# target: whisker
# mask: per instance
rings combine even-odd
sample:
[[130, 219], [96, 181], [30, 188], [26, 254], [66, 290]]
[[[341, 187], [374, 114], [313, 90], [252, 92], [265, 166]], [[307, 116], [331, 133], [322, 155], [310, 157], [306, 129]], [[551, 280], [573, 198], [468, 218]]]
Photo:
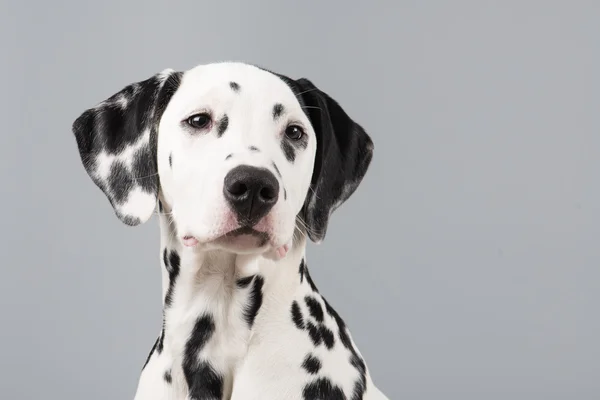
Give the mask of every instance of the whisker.
[[147, 176], [135, 177], [131, 178], [135, 180], [145, 179], [156, 176], [158, 176], [158, 173], [155, 173]]
[[319, 107], [315, 106], [301, 106], [302, 109], [306, 109], [308, 108], [313, 109], [317, 109], [321, 111], [323, 110]]
[[319, 89], [315, 87], [315, 88], [308, 89], [304, 91], [297, 93], [294, 94], [297, 96], [313, 91], [317, 90]]

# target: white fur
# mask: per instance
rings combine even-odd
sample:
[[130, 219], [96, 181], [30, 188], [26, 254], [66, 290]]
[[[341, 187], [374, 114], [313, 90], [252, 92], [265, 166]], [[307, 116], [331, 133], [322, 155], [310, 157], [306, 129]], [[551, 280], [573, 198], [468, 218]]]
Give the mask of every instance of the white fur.
[[[271, 248], [276, 248], [290, 242], [295, 228], [295, 217], [301, 209], [310, 183], [316, 148], [315, 134], [310, 123], [293, 93], [281, 79], [270, 73], [249, 65], [233, 63], [222, 63], [199, 66], [185, 73], [179, 88], [170, 101], [160, 121], [158, 141], [158, 167], [162, 190], [166, 201], [171, 206], [179, 236], [190, 235], [197, 237], [202, 244], [211, 247], [211, 240], [235, 228], [232, 212], [228, 209], [223, 193], [223, 178], [233, 167], [242, 164], [265, 168], [275, 173], [272, 163], [276, 163], [281, 174], [279, 200], [268, 215], [267, 229], [272, 238]], [[226, 113], [229, 119], [229, 125], [222, 137], [218, 138], [213, 134], [194, 135], [182, 126], [182, 121], [200, 111], [210, 112], [216, 124]], [[309, 138], [307, 148], [298, 153], [293, 165], [287, 161], [280, 147], [285, 128], [291, 122], [302, 124]], [[276, 103], [282, 103], [286, 113], [274, 122], [271, 111]], [[238, 82], [242, 86], [238, 94], [229, 87], [230, 81]], [[173, 168], [169, 166], [169, 154], [173, 156]], [[250, 145], [259, 148], [259, 152], [250, 151]], [[287, 192], [287, 201], [283, 195], [284, 186]], [[234, 155], [229, 159], [225, 158], [230, 154]]]

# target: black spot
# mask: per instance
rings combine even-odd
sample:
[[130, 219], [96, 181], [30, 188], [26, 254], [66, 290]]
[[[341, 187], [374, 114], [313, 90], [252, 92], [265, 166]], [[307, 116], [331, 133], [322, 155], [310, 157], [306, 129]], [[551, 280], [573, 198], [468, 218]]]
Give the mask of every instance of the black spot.
[[225, 114], [217, 123], [217, 136], [220, 137], [223, 135], [227, 128], [229, 123], [229, 119], [227, 115]]
[[273, 110], [273, 119], [276, 120], [280, 117], [284, 110], [284, 106], [282, 104], [278, 103], [274, 105]]
[[215, 324], [212, 316], [206, 314], [198, 318], [187, 342], [185, 348], [182, 365], [185, 378], [189, 388], [191, 399], [197, 400], [204, 399], [211, 399], [220, 400], [222, 395], [223, 383], [222, 377], [206, 362], [199, 362], [200, 354], [203, 348], [215, 331]]
[[311, 374], [315, 374], [318, 373], [321, 368], [321, 363], [319, 359], [314, 356], [308, 353], [304, 360], [302, 366], [307, 372]]
[[342, 343], [346, 348], [352, 352], [354, 352], [354, 348], [350, 337], [347, 332], [346, 325], [342, 318], [339, 315], [327, 301], [323, 296], [322, 298], [324, 302], [326, 310], [329, 315], [335, 320], [338, 327], [339, 337]]
[[240, 90], [240, 85], [237, 83], [233, 81], [231, 81], [230, 84], [230, 88], [235, 92], [239, 92]]
[[366, 366], [363, 360], [354, 352], [350, 359], [350, 363], [354, 366], [359, 374], [359, 376], [355, 383], [352, 398], [351, 400], [362, 400], [366, 389]]
[[169, 264], [170, 270], [176, 273], [178, 273], [180, 268], [180, 257], [176, 251], [172, 250], [169, 255]]
[[163, 206], [161, 201], [158, 201], [159, 212], [162, 212], [163, 210]]
[[[102, 149], [112, 154], [117, 154], [127, 147], [135, 143], [144, 132], [151, 118], [148, 117], [160, 86], [159, 80], [156, 76], [137, 84], [140, 89], [134, 96], [133, 84], [122, 91], [111, 96], [103, 105], [87, 110], [74, 122], [73, 129], [82, 153], [87, 153], [91, 151]], [[125, 91], [130, 92], [124, 96], [129, 100], [125, 109], [115, 102]]]
[[142, 368], [142, 370], [144, 370], [148, 363], [150, 359], [154, 353], [158, 344], [160, 337], [158, 337], [154, 343], [154, 344], [152, 347]]
[[221, 400], [223, 393], [223, 377], [207, 362], [202, 361], [193, 371], [188, 373], [184, 372], [189, 389], [190, 400]]
[[260, 151], [257, 147], [253, 146], [250, 146], [249, 149], [251, 151], [258, 152]]
[[291, 310], [292, 319], [294, 323], [298, 329], [304, 329], [304, 320], [298, 303], [294, 300], [292, 303]]
[[132, 169], [133, 178], [136, 184], [140, 186], [146, 192], [152, 194], [156, 193], [157, 187], [156, 169], [153, 164], [153, 159], [151, 150], [149, 144], [138, 149], [133, 156]]
[[274, 168], [275, 171], [280, 178], [283, 176], [281, 174], [280, 171], [274, 161], [272, 164]]
[[308, 283], [311, 288], [312, 291], [317, 293], [319, 292], [315, 284], [310, 275], [308, 267], [307, 268], [306, 263], [304, 269], [304, 274]]
[[171, 306], [175, 283], [180, 271], [180, 257], [176, 251], [171, 251], [168, 256], [168, 261], [167, 258], [167, 249], [165, 249], [163, 255], [163, 260], [169, 276], [169, 284], [165, 298], [165, 307], [169, 307]]
[[169, 157], [169, 166], [172, 167], [172, 154], [170, 154]]
[[159, 354], [161, 354], [163, 350], [164, 346], [165, 331], [164, 326], [164, 318], [163, 320], [163, 328], [159, 337], [156, 348], [156, 352]]
[[310, 337], [314, 345], [317, 346], [322, 342], [321, 332], [319, 328], [310, 322], [307, 322], [306, 325]]
[[119, 217], [126, 225], [135, 226], [139, 224], [141, 222], [139, 218], [134, 217], [130, 216], [127, 216], [119, 214]]
[[346, 396], [344, 395], [343, 391], [339, 386], [333, 385], [328, 378], [322, 377], [311, 382], [305, 386], [303, 390], [303, 394], [304, 400], [346, 400]]
[[230, 155], [226, 156], [225, 160], [229, 160], [233, 155], [234, 154], [228, 154]]
[[299, 268], [300, 282], [302, 283], [304, 278], [305, 270], [305, 262], [303, 258], [300, 263]]
[[333, 332], [324, 325], [320, 325], [319, 329], [320, 337], [322, 338], [323, 342], [327, 348], [328, 349], [332, 349], [335, 343], [334, 336]]
[[172, 375], [170, 370], [166, 370], [164, 374], [164, 379], [168, 384], [172, 383]]
[[119, 161], [116, 161], [112, 164], [108, 178], [108, 184], [114, 200], [117, 204], [121, 204], [126, 201], [130, 190], [135, 187], [135, 183], [132, 178], [132, 175], [129, 173], [125, 164]]
[[[129, 85], [100, 104], [83, 112], [72, 124], [72, 131], [75, 136], [80, 156], [86, 170], [98, 187], [108, 196], [120, 219], [127, 225], [138, 225], [141, 220], [122, 213], [118, 208], [126, 200], [130, 190], [136, 187], [136, 183], [144, 190], [156, 196], [158, 188], [158, 180], [155, 160], [157, 125], [168, 102], [179, 86], [181, 73], [173, 73], [166, 77], [162, 74], [158, 74], [148, 79]], [[105, 152], [111, 155], [119, 154], [141, 140], [145, 141], [149, 131], [148, 144], [144, 144], [137, 150], [132, 159], [131, 170], [124, 168], [122, 161], [113, 163], [108, 181], [97, 176], [96, 164], [98, 154]], [[126, 105], [119, 104], [119, 100], [125, 100]]]
[[286, 138], [284, 138], [281, 143], [281, 147], [287, 160], [292, 163], [295, 161], [296, 154], [295, 149], [289, 142]]
[[352, 400], [362, 400], [362, 398], [366, 389], [366, 366], [364, 362], [357, 352], [352, 343], [352, 341], [347, 331], [346, 325], [344, 321], [328, 302], [325, 298], [322, 298], [325, 304], [326, 311], [335, 320], [338, 327], [340, 342], [351, 352], [350, 361], [351, 365], [355, 367], [359, 375], [358, 379], [355, 383]]
[[306, 296], [305, 298], [305, 302], [308, 308], [311, 315], [318, 322], [323, 322], [323, 315], [324, 317], [323, 309], [320, 303], [314, 297], [310, 296]]
[[169, 268], [168, 250], [166, 247], [163, 252], [163, 262], [166, 269], [168, 270], [170, 267]]
[[287, 200], [287, 192], [285, 188], [283, 189], [284, 195], [284, 200]]
[[[203, 347], [213, 334], [215, 330], [215, 324], [212, 316], [206, 314], [198, 318], [188, 340], [185, 347], [184, 362], [184, 370], [186, 366], [195, 365], [198, 354], [202, 349]], [[185, 364], [189, 362], [189, 365]]]
[[252, 281], [254, 277], [254, 275], [252, 275], [250, 276], [238, 279], [236, 283], [238, 287], [242, 288], [246, 288]]
[[262, 304], [263, 296], [262, 292], [262, 288], [264, 284], [264, 278], [261, 276], [256, 276], [254, 280], [250, 295], [249, 303], [244, 311], [244, 316], [249, 326], [252, 327], [257, 314]]

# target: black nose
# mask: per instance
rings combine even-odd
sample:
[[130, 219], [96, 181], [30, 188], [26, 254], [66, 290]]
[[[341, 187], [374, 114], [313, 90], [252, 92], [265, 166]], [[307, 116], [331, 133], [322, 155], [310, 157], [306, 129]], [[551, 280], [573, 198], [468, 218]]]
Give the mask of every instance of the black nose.
[[227, 174], [224, 180], [224, 195], [232, 208], [237, 214], [239, 222], [245, 225], [253, 226], [263, 217], [267, 214], [277, 201], [279, 192], [279, 184], [277, 179], [269, 170], [255, 167], [242, 165], [234, 168]]

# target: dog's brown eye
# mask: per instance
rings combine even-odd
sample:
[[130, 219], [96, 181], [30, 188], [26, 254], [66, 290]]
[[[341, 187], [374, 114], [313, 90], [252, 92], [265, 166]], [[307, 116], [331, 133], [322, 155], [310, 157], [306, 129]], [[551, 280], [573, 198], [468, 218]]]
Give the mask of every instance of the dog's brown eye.
[[291, 125], [286, 128], [285, 133], [285, 134], [289, 139], [293, 140], [297, 140], [301, 139], [304, 135], [304, 133], [303, 129], [296, 125]]
[[206, 128], [210, 125], [211, 121], [211, 116], [205, 113], [202, 113], [194, 115], [190, 116], [187, 120], [187, 124], [196, 129], [204, 129]]

